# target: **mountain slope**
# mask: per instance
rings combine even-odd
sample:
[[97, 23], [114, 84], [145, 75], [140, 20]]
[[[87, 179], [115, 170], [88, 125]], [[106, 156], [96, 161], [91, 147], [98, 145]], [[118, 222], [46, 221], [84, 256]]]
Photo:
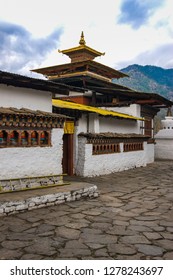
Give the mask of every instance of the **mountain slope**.
[[129, 77], [120, 79], [118, 80], [114, 79], [115, 83], [123, 85], [138, 91], [149, 92], [157, 93], [171, 100], [173, 100], [173, 69], [164, 69], [160, 67], [152, 66], [149, 65], [145, 66], [134, 64], [120, 70], [120, 71], [125, 73], [129, 75]]

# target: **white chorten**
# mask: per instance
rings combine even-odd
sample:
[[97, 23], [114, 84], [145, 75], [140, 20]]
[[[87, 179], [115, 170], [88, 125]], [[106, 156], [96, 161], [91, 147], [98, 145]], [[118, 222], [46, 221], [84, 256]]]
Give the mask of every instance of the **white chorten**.
[[156, 143], [155, 148], [155, 158], [158, 159], [166, 159], [173, 160], [173, 117], [171, 112], [171, 108], [168, 108], [167, 116], [166, 116], [164, 120], [161, 121], [161, 129], [155, 136]]

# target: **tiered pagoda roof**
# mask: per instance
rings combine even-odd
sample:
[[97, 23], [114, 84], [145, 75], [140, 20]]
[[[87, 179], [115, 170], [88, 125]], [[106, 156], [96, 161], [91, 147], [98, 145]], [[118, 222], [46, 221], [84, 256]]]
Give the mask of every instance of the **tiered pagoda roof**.
[[71, 59], [71, 63], [64, 64], [58, 65], [42, 68], [31, 70], [44, 75], [50, 80], [60, 80], [66, 83], [67, 79], [70, 79], [70, 82], [73, 82], [74, 78], [78, 80], [82, 79], [84, 77], [93, 77], [100, 80], [110, 81], [114, 78], [120, 78], [128, 76], [128, 75], [100, 63], [94, 61], [94, 58], [105, 54], [93, 49], [86, 45], [83, 32], [82, 31], [81, 37], [79, 42], [79, 46], [72, 48], [60, 51], [62, 53], [66, 55]]

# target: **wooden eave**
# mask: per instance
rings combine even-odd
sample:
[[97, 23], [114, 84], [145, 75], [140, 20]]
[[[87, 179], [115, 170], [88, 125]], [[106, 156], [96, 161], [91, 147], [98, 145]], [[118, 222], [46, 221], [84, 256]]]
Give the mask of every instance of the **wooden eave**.
[[89, 87], [90, 89], [95, 91], [104, 95], [111, 95], [120, 97], [128, 99], [133, 99], [134, 102], [138, 104], [146, 104], [165, 106], [172, 106], [173, 104], [173, 102], [163, 97], [158, 94], [154, 93], [138, 92], [130, 89], [128, 88], [120, 89], [122, 88], [116, 88], [116, 83], [114, 88], [97, 87], [91, 86]]
[[147, 117], [152, 118], [150, 117], [154, 118], [155, 115], [159, 112], [160, 108], [160, 105], [159, 108], [157, 108], [154, 106], [143, 104], [141, 107], [141, 117], [142, 115], [145, 119]]
[[137, 100], [136, 103], [138, 104], [142, 104], [140, 105], [144, 104], [148, 104], [155, 105], [160, 104], [160, 101], [155, 99], [146, 99], [142, 100]]
[[111, 88], [109, 89], [117, 87], [115, 88], [119, 89], [126, 89], [130, 90], [130, 89], [124, 86], [117, 84], [113, 83], [113, 82], [101, 79], [99, 79], [95, 76], [91, 76], [85, 75], [81, 73], [77, 74], [75, 76], [61, 77], [58, 80], [58, 82], [73, 86], [81, 87], [85, 87], [85, 88], [89, 89], [92, 87], [97, 86], [102, 88], [104, 87], [109, 88]]
[[67, 85], [60, 83], [56, 83], [52, 81], [45, 80], [28, 77], [21, 75], [7, 72], [3, 71], [0, 71], [0, 84], [4, 84], [8, 86], [13, 86], [18, 87], [29, 88], [44, 91], [48, 91], [54, 93], [58, 93], [67, 95], [67, 94], [70, 90], [81, 91], [79, 92], [84, 92], [84, 89]]
[[58, 50], [59, 52], [64, 54], [66, 55], [70, 55], [76, 53], [80, 53], [78, 52], [84, 51], [89, 53], [93, 55], [94, 57], [103, 55], [106, 53], [102, 53], [86, 45], [79, 45], [79, 46], [71, 48], [64, 50], [60, 51], [62, 50]]
[[86, 60], [86, 61], [75, 62], [66, 64], [56, 65], [54, 66], [31, 70], [31, 71], [43, 74], [44, 75], [49, 76], [49, 78], [55, 78], [53, 77], [54, 75], [56, 79], [61, 78], [61, 75], [71, 73], [75, 73], [76, 71], [79, 75], [80, 71], [81, 73], [85, 71], [90, 71], [94, 73], [98, 74], [104, 77], [108, 77], [109, 79], [118, 78], [128, 77], [128, 75], [116, 70], [112, 68], [102, 64], [95, 61], [90, 60]]
[[140, 139], [144, 141], [149, 140], [147, 139], [151, 136], [148, 136], [140, 134], [130, 133], [132, 134], [114, 133], [109, 132], [101, 133], [83, 133], [83, 132], [78, 135], [80, 137], [84, 137], [88, 139], [105, 139], [110, 138], [108, 139], [112, 138], [114, 139], [116, 138], [125, 140], [123, 139]]
[[32, 116], [39, 117], [49, 118], [60, 119], [64, 119], [64, 120], [68, 118], [69, 120], [69, 117], [62, 114], [59, 114], [48, 112], [37, 110], [33, 110], [26, 108], [21, 108], [21, 109], [10, 107], [0, 107], [0, 115], [12, 115], [25, 116], [29, 117], [27, 116], [34, 117]]

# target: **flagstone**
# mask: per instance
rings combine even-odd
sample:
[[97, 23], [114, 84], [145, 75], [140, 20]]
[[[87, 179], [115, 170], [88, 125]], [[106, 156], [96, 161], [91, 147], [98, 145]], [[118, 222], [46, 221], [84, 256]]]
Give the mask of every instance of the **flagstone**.
[[162, 256], [164, 251], [164, 249], [160, 247], [152, 245], [142, 244], [143, 245], [139, 244], [136, 244], [135, 246], [138, 250], [140, 252], [148, 256]]
[[173, 232], [173, 227], [168, 227], [166, 228], [168, 232]]
[[103, 231], [110, 228], [112, 225], [109, 223], [100, 223], [94, 222], [96, 223], [92, 223], [91, 226], [93, 228], [99, 229]]
[[173, 249], [173, 239], [172, 241], [168, 239], [163, 239], [161, 240], [157, 240], [157, 243], [155, 244], [159, 245], [159, 246], [164, 248], [165, 249], [169, 250], [173, 250], [172, 247]]
[[155, 232], [143, 232], [144, 235], [150, 240], [155, 240], [163, 238], [162, 237], [159, 233]]
[[71, 229], [63, 226], [64, 227], [60, 227], [56, 228], [55, 232], [57, 236], [60, 236], [64, 238], [71, 239], [78, 239], [80, 234], [80, 231], [75, 229]]
[[100, 234], [90, 234], [86, 235], [82, 233], [80, 236], [81, 240], [83, 240], [84, 243], [89, 243], [106, 244], [110, 244], [117, 243], [117, 238], [116, 236]]
[[133, 246], [134, 247], [127, 246], [123, 244], [112, 244], [110, 245], [109, 243], [108, 247], [108, 251], [111, 253], [126, 255], [132, 255], [136, 253], [137, 251], [135, 247]]
[[0, 260], [13, 260], [20, 259], [20, 258], [22, 255], [23, 254], [22, 251], [16, 250], [10, 250], [6, 248], [2, 248], [1, 250], [0, 248]]
[[173, 233], [165, 232], [161, 232], [160, 234], [162, 235], [164, 239], [168, 239], [173, 240]]
[[122, 243], [131, 244], [141, 244], [139, 243], [146, 244], [150, 244], [150, 241], [145, 237], [141, 235], [131, 235], [129, 236], [124, 236], [120, 238], [120, 240]]
[[60, 252], [59, 257], [63, 258], [64, 260], [64, 257], [67, 257], [68, 260], [70, 256], [70, 258], [73, 257], [74, 257], [75, 260], [77, 255], [78, 258], [86, 256], [90, 256], [91, 254], [90, 250], [88, 249], [84, 249], [76, 248], [75, 250], [72, 248], [73, 249], [69, 248], [62, 248], [64, 249], [60, 249], [59, 252]]
[[164, 254], [163, 259], [166, 260], [173, 260], [173, 249], [172, 252], [168, 252]]
[[30, 245], [31, 243], [32, 245], [32, 241], [22, 241], [16, 240], [14, 241], [8, 240], [4, 241], [1, 243], [1, 245], [4, 249], [5, 248], [12, 250], [17, 250], [15, 249], [23, 248]]
[[96, 258], [99, 257], [109, 258], [109, 255], [106, 248], [101, 248], [103, 249], [99, 249], [94, 252], [94, 255]]
[[127, 227], [127, 229], [132, 231], [135, 232], [145, 232], [143, 231], [149, 232], [147, 231], [152, 231], [152, 229], [146, 226], [138, 225], [131, 225]]
[[42, 255], [34, 254], [26, 254], [22, 255], [23, 256], [19, 259], [22, 260], [39, 260], [43, 259], [43, 256]]
[[100, 249], [106, 246], [104, 245], [106, 244], [89, 243], [84, 243], [92, 250]]

